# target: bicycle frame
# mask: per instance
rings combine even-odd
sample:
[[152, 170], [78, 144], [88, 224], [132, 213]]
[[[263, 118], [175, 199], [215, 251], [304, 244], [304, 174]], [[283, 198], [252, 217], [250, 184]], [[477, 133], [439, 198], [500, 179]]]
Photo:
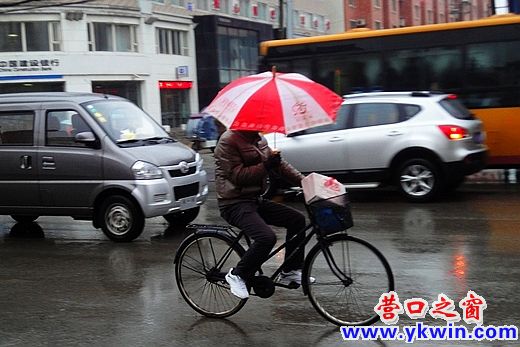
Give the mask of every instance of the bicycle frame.
[[[322, 247], [327, 263], [336, 277], [346, 285], [352, 284], [352, 279], [339, 268], [330, 253], [327, 242], [325, 237], [318, 235], [314, 225], [310, 223], [303, 228], [303, 229], [269, 253], [267, 260], [271, 259], [283, 249], [292, 241], [303, 233], [307, 236], [297, 245], [293, 251], [275, 271], [270, 277], [273, 282], [281, 272], [285, 264], [292, 259], [300, 248], [306, 246], [314, 235], [317, 235], [318, 244]], [[248, 245], [251, 245], [248, 236], [242, 231], [236, 234], [230, 226], [229, 228], [234, 238], [233, 243], [221, 258], [216, 265], [217, 270], [224, 264], [231, 253], [234, 245], [239, 243], [242, 238], [245, 238]], [[311, 230], [311, 232], [307, 234], [307, 230]]]

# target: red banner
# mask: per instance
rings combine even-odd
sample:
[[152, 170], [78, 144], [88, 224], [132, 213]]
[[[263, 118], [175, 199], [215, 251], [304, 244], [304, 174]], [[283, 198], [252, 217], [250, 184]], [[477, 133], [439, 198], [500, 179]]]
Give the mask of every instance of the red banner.
[[189, 89], [192, 87], [193, 83], [192, 81], [159, 81], [159, 88], [162, 89]]

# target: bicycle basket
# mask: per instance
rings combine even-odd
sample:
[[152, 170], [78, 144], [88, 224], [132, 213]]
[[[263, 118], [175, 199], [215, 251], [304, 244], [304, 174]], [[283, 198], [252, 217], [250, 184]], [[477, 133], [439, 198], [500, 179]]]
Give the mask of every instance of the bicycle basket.
[[353, 221], [350, 207], [350, 203], [347, 193], [335, 197], [314, 202], [309, 205], [310, 214], [314, 225], [318, 227], [318, 232], [323, 235], [326, 235], [345, 230], [353, 226]]

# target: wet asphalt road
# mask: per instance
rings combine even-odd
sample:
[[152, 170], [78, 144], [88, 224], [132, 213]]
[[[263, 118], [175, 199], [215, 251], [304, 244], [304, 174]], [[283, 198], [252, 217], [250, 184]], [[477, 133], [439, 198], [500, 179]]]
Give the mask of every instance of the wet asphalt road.
[[[277, 289], [273, 297], [264, 300], [253, 296], [239, 313], [225, 320], [208, 319], [199, 315], [184, 302], [178, 291], [173, 274], [173, 259], [178, 245], [186, 235], [186, 231], [170, 229], [162, 218], [148, 219], [144, 233], [134, 243], [118, 244], [109, 241], [87, 221], [75, 221], [67, 217], [42, 217], [32, 225], [15, 224], [8, 216], [0, 216], [0, 346], [292, 346], [402, 346], [407, 344], [393, 341], [342, 342], [338, 329], [321, 318], [300, 290]], [[409, 204], [392, 191], [351, 191], [355, 224], [350, 234], [370, 241], [384, 253], [392, 266], [400, 299], [422, 297], [431, 304], [441, 292], [457, 302], [471, 289], [485, 298], [488, 306], [484, 313], [484, 325], [520, 325], [520, 303], [517, 297], [520, 275], [520, 185], [466, 185], [453, 197], [433, 204]], [[200, 223], [220, 224], [224, 221], [217, 215], [215, 197], [211, 192], [211, 197], [196, 221]], [[417, 342], [412, 346], [475, 346], [477, 342]], [[498, 342], [480, 342], [477, 346], [520, 346], [520, 341]], [[422, 322], [433, 325], [443, 325], [443, 321], [436, 321], [428, 315]], [[405, 315], [401, 315], [399, 326], [415, 324]], [[281, 258], [275, 258], [266, 268], [274, 268]], [[296, 208], [303, 208], [299, 202], [290, 202]]]

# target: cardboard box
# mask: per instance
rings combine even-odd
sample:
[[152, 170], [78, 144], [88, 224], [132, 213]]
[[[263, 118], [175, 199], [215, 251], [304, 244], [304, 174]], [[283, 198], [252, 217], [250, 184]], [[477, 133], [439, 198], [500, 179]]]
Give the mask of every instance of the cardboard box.
[[302, 180], [302, 185], [304, 193], [305, 200], [307, 204], [320, 200], [327, 199], [347, 193], [344, 185], [339, 182], [334, 178], [315, 173], [311, 173]]

